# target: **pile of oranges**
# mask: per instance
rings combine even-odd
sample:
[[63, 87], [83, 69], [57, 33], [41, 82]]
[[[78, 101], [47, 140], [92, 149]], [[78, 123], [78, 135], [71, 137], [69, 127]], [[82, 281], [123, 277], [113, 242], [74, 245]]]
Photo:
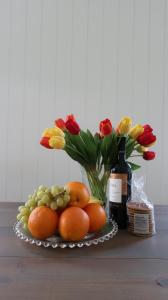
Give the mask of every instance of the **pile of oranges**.
[[79, 241], [83, 239], [88, 233], [92, 233], [98, 231], [102, 229], [106, 223], [106, 214], [104, 208], [100, 204], [96, 203], [89, 203], [90, 197], [89, 192], [87, 188], [83, 183], [77, 182], [70, 182], [65, 185], [65, 189], [67, 190], [70, 195], [70, 201], [68, 206], [63, 211], [59, 212], [52, 209], [46, 206], [40, 206], [35, 208], [31, 213], [28, 220], [28, 228], [33, 237], [40, 239], [45, 239], [55, 234], [59, 234], [64, 240], [69, 241]]

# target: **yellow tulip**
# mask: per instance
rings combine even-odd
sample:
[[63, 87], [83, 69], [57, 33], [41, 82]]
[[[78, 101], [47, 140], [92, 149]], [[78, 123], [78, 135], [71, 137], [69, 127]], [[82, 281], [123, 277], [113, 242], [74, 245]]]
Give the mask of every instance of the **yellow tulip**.
[[148, 149], [148, 148], [141, 145], [140, 145], [136, 148], [137, 152], [142, 153], [143, 153], [149, 150]]
[[132, 119], [129, 117], [123, 117], [120, 122], [117, 128], [117, 132], [122, 135], [125, 134], [127, 134], [129, 132], [132, 125]]
[[44, 137], [50, 137], [48, 138], [55, 136], [59, 136], [64, 137], [64, 133], [60, 128], [56, 127], [52, 128], [49, 128], [45, 129], [42, 135]]
[[129, 134], [129, 136], [133, 139], [137, 140], [137, 139], [144, 131], [144, 129], [142, 125], [136, 124], [138, 125], [136, 125], [130, 129]]
[[55, 129], [56, 135], [57, 136], [59, 136], [64, 137], [65, 135], [63, 131], [64, 130], [62, 130], [58, 127], [53, 128]]
[[60, 136], [52, 136], [49, 141], [49, 145], [51, 148], [58, 149], [63, 149], [65, 146], [65, 141], [64, 137]]

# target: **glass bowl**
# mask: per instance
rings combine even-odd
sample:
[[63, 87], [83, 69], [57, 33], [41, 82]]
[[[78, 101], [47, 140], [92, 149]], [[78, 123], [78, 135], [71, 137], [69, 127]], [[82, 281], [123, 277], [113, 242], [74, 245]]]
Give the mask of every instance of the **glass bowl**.
[[108, 220], [106, 224], [102, 230], [98, 232], [90, 234], [87, 235], [83, 240], [76, 242], [72, 242], [64, 241], [59, 235], [55, 235], [45, 240], [40, 240], [36, 239], [33, 237], [23, 229], [21, 222], [16, 222], [13, 227], [15, 233], [18, 238], [22, 240], [31, 244], [35, 244], [36, 246], [40, 246], [56, 248], [72, 248], [77, 247], [82, 248], [80, 247], [86, 246], [97, 245], [98, 243], [102, 243], [114, 237], [116, 234], [118, 230], [118, 226], [115, 221], [111, 220]]

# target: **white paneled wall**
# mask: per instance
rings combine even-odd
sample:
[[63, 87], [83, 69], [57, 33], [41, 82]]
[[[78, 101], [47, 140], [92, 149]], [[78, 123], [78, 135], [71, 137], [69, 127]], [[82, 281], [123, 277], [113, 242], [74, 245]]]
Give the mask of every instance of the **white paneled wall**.
[[143, 165], [141, 172], [147, 175], [147, 191], [150, 199], [157, 203], [166, 204], [168, 191], [167, 177], [168, 163], [168, 138], [167, 134], [168, 122], [167, 116], [168, 110], [168, 0], [0, 0], [0, 147], [0, 201], [20, 201], [25, 200], [28, 194], [39, 184], [63, 184], [69, 180], [80, 180], [80, 168], [63, 151], [55, 152], [40, 147], [39, 143], [40, 135], [44, 128], [52, 126], [54, 120], [59, 117], [64, 117], [69, 113], [74, 113], [82, 127], [97, 131], [99, 121], [107, 117], [111, 119], [114, 125], [124, 115], [131, 115], [136, 123], [151, 123], [156, 130], [158, 137], [158, 142], [155, 148], [157, 152], [157, 159], [152, 162], [137, 161]]

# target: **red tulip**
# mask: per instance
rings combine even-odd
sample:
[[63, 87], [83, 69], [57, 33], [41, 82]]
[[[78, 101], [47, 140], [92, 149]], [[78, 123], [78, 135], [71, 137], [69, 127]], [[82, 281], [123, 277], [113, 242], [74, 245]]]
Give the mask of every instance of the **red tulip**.
[[76, 120], [73, 114], [69, 114], [71, 115], [67, 115], [65, 122], [66, 122], [70, 120], [71, 120], [75, 122], [76, 122]]
[[65, 123], [63, 119], [59, 118], [60, 119], [55, 120], [55, 125], [64, 131], [66, 128]]
[[153, 132], [153, 128], [149, 125], [147, 124], [143, 126], [144, 130], [144, 132]]
[[40, 144], [45, 147], [49, 149], [52, 149], [49, 144], [50, 137], [42, 137], [40, 141]]
[[76, 135], [79, 134], [80, 130], [80, 128], [77, 122], [71, 118], [70, 118], [66, 121], [65, 126], [66, 124], [66, 129], [72, 134]]
[[100, 132], [102, 136], [104, 136], [109, 135], [112, 131], [112, 125], [110, 120], [108, 119], [104, 119], [106, 120], [101, 121], [99, 127]]
[[155, 152], [151, 151], [147, 151], [143, 153], [143, 158], [146, 160], [153, 160], [154, 159], [156, 155]]
[[144, 131], [143, 134], [140, 135], [137, 140], [140, 145], [146, 146], [146, 147], [151, 145], [152, 144], [156, 141], [156, 136], [152, 134], [154, 133], [148, 131]]

